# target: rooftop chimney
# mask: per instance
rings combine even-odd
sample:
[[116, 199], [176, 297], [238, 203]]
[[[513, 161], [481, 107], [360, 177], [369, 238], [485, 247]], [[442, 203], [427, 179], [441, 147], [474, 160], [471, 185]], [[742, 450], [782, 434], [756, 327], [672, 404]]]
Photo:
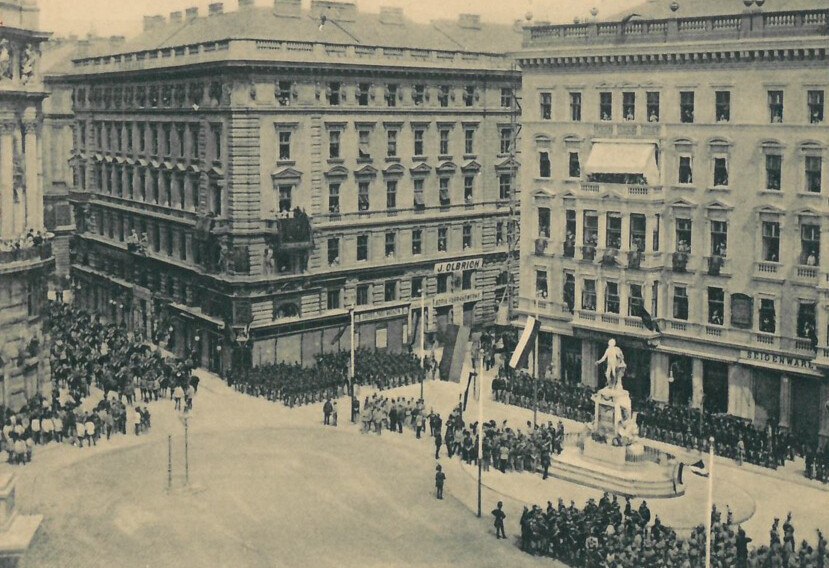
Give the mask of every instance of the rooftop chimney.
[[199, 7], [192, 7], [185, 10], [185, 18], [187, 22], [194, 20], [198, 18], [199, 12]]
[[145, 16], [143, 21], [144, 25], [143, 28], [145, 32], [160, 28], [164, 25], [165, 21], [164, 17], [160, 15], [156, 15], [154, 16]]
[[459, 27], [466, 29], [480, 29], [480, 16], [476, 14], [460, 14], [458, 19], [458, 23]]
[[109, 37], [109, 42], [111, 46], [118, 46], [124, 44], [126, 40], [125, 36], [121, 35], [114, 35]]
[[301, 9], [301, 0], [274, 0], [274, 14], [279, 17], [290, 17], [297, 18], [301, 17], [302, 12]]
[[183, 19], [183, 13], [180, 11], [175, 11], [170, 13], [169, 18], [169, 22], [172, 24], [178, 24], [182, 23]]
[[208, 11], [209, 16], [219, 15], [223, 13], [223, 3], [218, 2], [209, 4]]
[[250, 8], [254, 8], [255, 0], [238, 0], [239, 10], [245, 10]]
[[311, 0], [311, 13], [312, 17], [317, 18], [323, 15], [336, 21], [341, 22], [351, 22], [355, 21], [357, 12], [357, 6], [353, 3], [337, 2], [329, 0]]
[[381, 6], [380, 9], [379, 19], [382, 24], [393, 25], [402, 25], [404, 22], [404, 14], [402, 8], [396, 7]]

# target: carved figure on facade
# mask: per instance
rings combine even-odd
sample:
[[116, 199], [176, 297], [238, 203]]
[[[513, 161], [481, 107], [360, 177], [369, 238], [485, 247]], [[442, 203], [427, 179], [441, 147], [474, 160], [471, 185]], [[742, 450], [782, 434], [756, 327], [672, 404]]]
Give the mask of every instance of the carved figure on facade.
[[3, 38], [0, 41], [0, 82], [4, 79], [11, 79], [13, 70], [12, 59], [12, 47], [10, 43], [7, 39]]
[[21, 80], [23, 83], [27, 83], [34, 77], [36, 69], [36, 65], [38, 57], [38, 53], [35, 47], [31, 44], [27, 44], [22, 54], [20, 66]]

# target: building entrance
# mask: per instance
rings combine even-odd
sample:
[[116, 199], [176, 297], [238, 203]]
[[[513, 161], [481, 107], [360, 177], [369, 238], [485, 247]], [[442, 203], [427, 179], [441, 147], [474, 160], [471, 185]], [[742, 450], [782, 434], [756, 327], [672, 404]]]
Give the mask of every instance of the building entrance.
[[792, 431], [796, 437], [803, 437], [811, 442], [815, 442], [819, 430], [820, 414], [820, 380], [811, 377], [791, 376], [791, 414], [790, 422]]
[[716, 361], [703, 361], [703, 390], [704, 394], [703, 405], [705, 410], [710, 413], [719, 413], [723, 414], [728, 412], [728, 364]]
[[674, 355], [670, 357], [669, 370], [669, 403], [672, 405], [685, 406], [689, 406], [691, 401], [693, 389], [692, 376], [692, 359], [688, 357]]
[[566, 336], [562, 336], [561, 341], [561, 372], [560, 374], [561, 380], [567, 383], [580, 383], [582, 370], [582, 355], [581, 340], [576, 338]]

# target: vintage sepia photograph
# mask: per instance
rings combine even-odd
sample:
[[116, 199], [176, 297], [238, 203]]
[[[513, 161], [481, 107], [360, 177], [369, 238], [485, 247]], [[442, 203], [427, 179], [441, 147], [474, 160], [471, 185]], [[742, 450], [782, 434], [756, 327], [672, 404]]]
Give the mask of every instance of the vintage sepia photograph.
[[829, 148], [825, 95], [829, 87], [829, 0], [0, 0], [0, 568], [829, 568], [829, 266], [829, 182], [822, 179]]

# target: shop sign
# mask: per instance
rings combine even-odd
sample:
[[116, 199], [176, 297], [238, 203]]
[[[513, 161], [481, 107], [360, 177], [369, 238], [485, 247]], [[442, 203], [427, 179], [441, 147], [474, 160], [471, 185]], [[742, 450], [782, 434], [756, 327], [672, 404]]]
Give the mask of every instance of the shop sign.
[[453, 293], [442, 295], [435, 297], [433, 304], [435, 308], [465, 303], [481, 301], [483, 297], [482, 291], [465, 291], [463, 292]]
[[405, 317], [408, 315], [409, 305], [402, 305], [378, 310], [363, 312], [357, 312], [353, 315], [356, 323], [362, 323], [370, 321], [375, 321], [387, 319], [393, 319], [399, 317]]
[[797, 372], [820, 373], [812, 361], [813, 360], [766, 352], [749, 350], [745, 350], [741, 352], [741, 361], [746, 363], [755, 365], [759, 363], [785, 370]]
[[455, 272], [459, 272], [469, 270], [477, 270], [483, 267], [483, 258], [477, 258], [475, 259], [470, 259], [459, 261], [450, 261], [434, 264], [434, 274], [443, 274]]

